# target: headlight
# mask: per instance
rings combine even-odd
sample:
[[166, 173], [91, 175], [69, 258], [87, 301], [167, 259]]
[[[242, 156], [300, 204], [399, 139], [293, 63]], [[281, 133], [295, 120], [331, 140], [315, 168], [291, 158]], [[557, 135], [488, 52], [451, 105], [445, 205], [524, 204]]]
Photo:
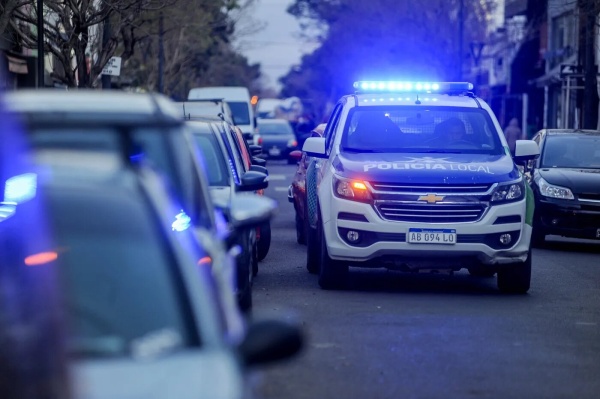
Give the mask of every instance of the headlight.
[[366, 184], [364, 181], [341, 178], [334, 175], [333, 178], [333, 192], [336, 197], [350, 200], [369, 203], [372, 201], [372, 197]]
[[541, 177], [538, 182], [538, 186], [541, 194], [546, 197], [563, 199], [572, 200], [574, 199], [574, 195], [570, 189], [565, 187], [557, 186], [550, 184]]
[[492, 194], [491, 199], [491, 203], [501, 203], [518, 201], [524, 198], [525, 192], [525, 183], [523, 179], [519, 180], [521, 181], [501, 184], [496, 188]]

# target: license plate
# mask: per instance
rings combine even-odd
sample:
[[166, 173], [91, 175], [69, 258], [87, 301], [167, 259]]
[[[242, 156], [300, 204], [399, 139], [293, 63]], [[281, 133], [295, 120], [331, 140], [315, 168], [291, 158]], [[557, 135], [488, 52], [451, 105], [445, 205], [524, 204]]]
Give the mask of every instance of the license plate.
[[447, 244], [451, 245], [456, 243], [456, 229], [422, 229], [412, 228], [408, 230], [407, 241], [408, 243], [425, 244]]
[[269, 151], [269, 155], [274, 156], [279, 156], [281, 153], [280, 149], [276, 148], [271, 148]]

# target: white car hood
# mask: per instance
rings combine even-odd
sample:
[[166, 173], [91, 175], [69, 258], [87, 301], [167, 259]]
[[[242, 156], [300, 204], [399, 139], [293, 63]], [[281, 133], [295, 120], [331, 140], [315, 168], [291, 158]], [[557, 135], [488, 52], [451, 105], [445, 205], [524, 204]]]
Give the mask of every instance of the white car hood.
[[247, 387], [240, 366], [232, 354], [222, 350], [197, 350], [168, 355], [157, 359], [145, 360], [137, 360], [130, 358], [82, 360], [75, 361], [73, 372], [76, 398], [81, 399], [234, 399], [246, 397]]

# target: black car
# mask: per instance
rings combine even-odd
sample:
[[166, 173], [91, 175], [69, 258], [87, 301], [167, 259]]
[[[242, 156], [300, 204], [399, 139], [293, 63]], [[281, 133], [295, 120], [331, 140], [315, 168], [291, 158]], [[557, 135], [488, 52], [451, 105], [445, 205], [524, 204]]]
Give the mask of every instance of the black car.
[[[203, 121], [189, 121], [187, 124], [192, 136], [192, 140], [200, 151], [204, 168], [207, 172], [211, 195], [215, 206], [220, 207], [229, 222], [231, 202], [236, 197], [247, 198], [248, 193], [255, 193], [259, 190], [265, 189], [268, 185], [267, 176], [262, 167], [254, 167], [254, 170], [244, 171], [241, 160], [231, 149], [221, 133], [217, 122]], [[239, 307], [245, 311], [250, 309], [252, 305], [252, 293], [251, 289], [254, 277], [258, 271], [257, 237], [256, 229], [247, 229], [236, 233], [236, 244], [240, 246], [241, 250], [236, 260], [237, 264], [237, 291]]]
[[530, 181], [535, 197], [535, 207], [532, 238], [535, 246], [544, 243], [546, 235], [557, 235], [566, 237], [595, 239], [600, 240], [600, 130], [545, 129], [538, 132], [533, 138], [539, 145], [541, 154], [538, 160], [532, 163]]
[[283, 119], [259, 119], [257, 122], [258, 135], [257, 144], [261, 146], [268, 158], [277, 159], [286, 159], [290, 165], [296, 161], [290, 157], [290, 153], [298, 148], [298, 142], [293, 128], [287, 120]]

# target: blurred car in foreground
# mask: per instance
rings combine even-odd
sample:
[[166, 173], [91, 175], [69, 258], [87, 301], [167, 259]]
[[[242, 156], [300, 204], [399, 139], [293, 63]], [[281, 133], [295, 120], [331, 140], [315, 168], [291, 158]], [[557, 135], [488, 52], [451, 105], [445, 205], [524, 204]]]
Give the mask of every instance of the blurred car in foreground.
[[[291, 158], [298, 161], [298, 165], [291, 184], [288, 190], [288, 201], [293, 203], [295, 212], [295, 223], [297, 242], [300, 244], [306, 244], [307, 222], [306, 186], [306, 171], [313, 158], [307, 155], [306, 153], [299, 150], [295, 150], [290, 155]], [[311, 133], [310, 137], [322, 137], [327, 124], [323, 123], [314, 128]]]
[[546, 235], [556, 235], [568, 237], [600, 240], [600, 130], [545, 129], [538, 132], [532, 139], [540, 145], [541, 155], [537, 161], [529, 163], [532, 168], [530, 181], [535, 197], [535, 207], [532, 238], [534, 245], [543, 245]]
[[287, 159], [290, 164], [295, 161], [289, 155], [292, 151], [296, 150], [298, 144], [294, 130], [288, 121], [283, 119], [259, 119], [257, 124], [258, 132], [257, 144], [262, 146], [267, 156], [274, 159]]
[[[220, 222], [221, 218], [212, 203], [205, 174], [198, 162], [200, 155], [189, 143], [180, 109], [166, 97], [155, 94], [138, 94], [114, 91], [80, 90], [69, 92], [50, 90], [23, 90], [7, 93], [6, 98], [8, 109], [23, 121], [33, 149], [79, 149], [84, 155], [99, 151], [113, 152], [131, 165], [148, 164], [165, 176], [181, 207], [181, 219], [189, 218], [194, 228], [194, 232], [214, 262], [213, 270], [223, 287], [229, 287], [232, 307], [238, 308], [235, 302], [235, 265], [232, 252], [236, 249], [226, 247], [227, 231]], [[239, 318], [227, 321], [233, 330], [240, 330], [241, 314]]]
[[40, 216], [43, 212], [42, 204], [37, 199], [36, 191], [38, 171], [27, 157], [27, 147], [22, 130], [8, 114], [4, 112], [2, 98], [0, 98], [0, 283], [0, 393], [1, 399], [71, 398], [71, 382], [69, 378], [63, 319], [60, 309], [61, 290], [57, 285], [56, 267], [36, 267], [42, 259], [40, 255], [49, 249], [51, 235]]
[[[300, 330], [293, 325], [275, 320], [251, 323], [239, 340], [232, 340], [227, 331], [224, 312], [232, 310], [223, 304], [212, 272], [210, 255], [196, 239], [189, 219], [180, 218], [181, 206], [169, 195], [163, 179], [151, 169], [142, 166], [131, 169], [118, 154], [110, 152], [87, 152], [59, 149], [44, 149], [37, 152], [37, 161], [49, 171], [40, 175], [39, 186], [54, 236], [53, 245], [44, 252], [45, 258], [36, 267], [57, 263], [69, 328], [69, 348], [73, 358], [72, 367], [77, 397], [111, 398], [126, 397], [160, 398], [169, 397], [226, 398], [252, 398], [251, 386], [246, 374], [249, 367], [288, 357], [299, 351], [302, 342]], [[242, 212], [232, 215], [232, 223], [243, 228], [269, 216], [271, 209], [254, 204], [246, 204]]]
[[[266, 188], [268, 184], [267, 175], [263, 170], [254, 170], [244, 171], [241, 159], [235, 155], [222, 136], [216, 122], [202, 121], [189, 121], [187, 124], [193, 137], [192, 141], [194, 142], [202, 155], [202, 162], [207, 173], [210, 190], [214, 204], [222, 209], [227, 220], [230, 218], [231, 201], [236, 197], [247, 198], [247, 193], [255, 192]], [[252, 306], [252, 288], [253, 278], [258, 272], [257, 238], [255, 229], [247, 229], [243, 231], [238, 230], [235, 234], [237, 244], [242, 249], [237, 257], [237, 287], [238, 303], [243, 311], [249, 310]]]

